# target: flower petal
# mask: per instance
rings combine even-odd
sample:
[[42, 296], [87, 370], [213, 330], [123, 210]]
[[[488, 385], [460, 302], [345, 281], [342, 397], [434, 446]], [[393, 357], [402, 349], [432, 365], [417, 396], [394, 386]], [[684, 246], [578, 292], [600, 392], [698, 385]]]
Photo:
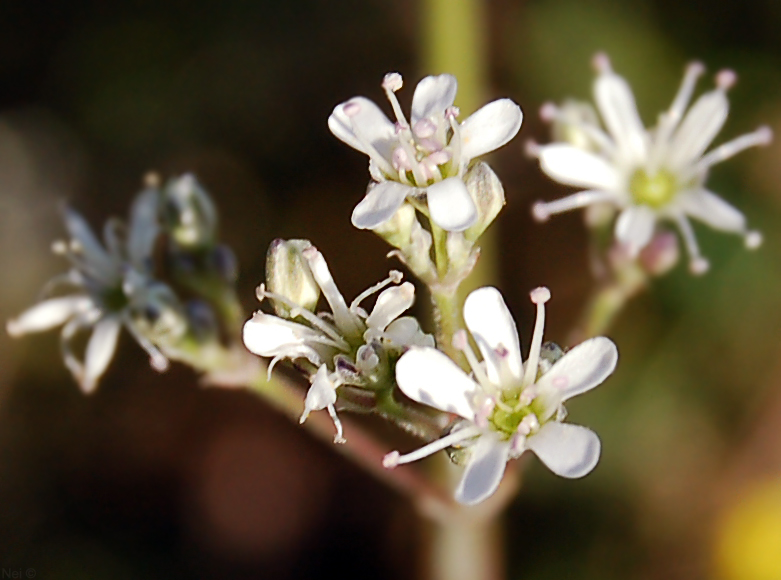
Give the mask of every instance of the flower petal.
[[467, 118], [460, 127], [461, 139], [461, 155], [466, 164], [469, 160], [499, 148], [511, 140], [518, 132], [522, 123], [523, 115], [520, 107], [513, 101], [505, 98], [494, 101], [486, 105]]
[[652, 209], [644, 205], [638, 206], [630, 206], [623, 210], [616, 221], [615, 228], [615, 235], [618, 241], [625, 245], [630, 255], [634, 257], [649, 243], [653, 235], [656, 219], [656, 214]]
[[475, 223], [478, 216], [477, 209], [463, 181], [457, 177], [451, 177], [428, 187], [426, 191], [428, 207], [433, 221], [440, 227], [448, 231], [460, 232], [465, 230]]
[[411, 112], [411, 122], [413, 126], [419, 120], [432, 117], [442, 117], [445, 110], [453, 105], [457, 90], [457, 79], [448, 73], [436, 76], [427, 76], [418, 83], [413, 96]]
[[587, 151], [567, 144], [553, 144], [539, 147], [538, 155], [542, 171], [554, 180], [567, 185], [605, 190], [614, 190], [618, 188], [619, 177], [615, 168], [603, 158]]
[[302, 421], [306, 419], [310, 412], [322, 410], [336, 402], [336, 388], [328, 376], [328, 369], [324, 363], [319, 368], [313, 379], [305, 399], [305, 408], [301, 418]]
[[455, 500], [466, 505], [472, 505], [482, 502], [495, 492], [501, 481], [509, 458], [510, 444], [499, 440], [495, 434], [489, 433], [479, 437], [477, 441], [471, 448], [471, 454], [463, 476], [455, 492]]
[[[365, 145], [368, 141], [385, 159], [390, 158], [392, 146], [395, 141], [395, 126], [374, 102], [364, 97], [358, 96], [336, 106], [328, 120], [329, 129], [336, 137], [355, 149], [371, 156]], [[357, 104], [357, 112], [350, 117], [343, 111], [348, 105], [354, 108]], [[358, 135], [353, 127], [357, 127]]]
[[527, 448], [533, 451], [542, 462], [552, 471], [559, 476], [567, 478], [580, 478], [591, 472], [598, 462], [601, 450], [601, 444], [597, 435], [589, 429], [581, 426], [552, 421], [543, 425], [537, 433], [528, 437], [526, 441]]
[[383, 337], [390, 342], [392, 346], [400, 347], [415, 346], [422, 346], [435, 347], [435, 342], [433, 336], [422, 331], [418, 322], [414, 317], [407, 316], [398, 318], [389, 324], [383, 333]]
[[17, 317], [7, 322], [6, 327], [8, 334], [14, 337], [29, 333], [47, 330], [59, 326], [77, 314], [89, 310], [94, 304], [92, 300], [85, 296], [76, 295], [53, 298], [46, 300], [35, 305], [23, 312]]
[[418, 402], [448, 412], [457, 414], [469, 420], [474, 420], [473, 399], [480, 387], [470, 378], [449, 358], [443, 353], [433, 348], [421, 347], [412, 347], [399, 360], [396, 367], [396, 379], [399, 387], [405, 395]]
[[746, 222], [744, 214], [717, 195], [707, 190], [699, 189], [683, 193], [679, 197], [679, 204], [685, 213], [699, 220], [716, 229], [731, 232], [744, 232], [746, 228]]
[[718, 89], [702, 95], [689, 110], [671, 141], [667, 159], [670, 165], [675, 168], [682, 168], [692, 163], [698, 159], [720, 131], [727, 119], [729, 108], [729, 104], [724, 90]]
[[414, 302], [414, 285], [409, 282], [406, 282], [401, 285], [389, 288], [383, 291], [378, 297], [372, 312], [366, 320], [367, 326], [383, 330], [394, 320], [404, 312], [411, 307]]
[[127, 249], [132, 264], [146, 272], [152, 268], [151, 259], [154, 245], [160, 229], [158, 220], [159, 208], [159, 194], [157, 189], [149, 188], [138, 195], [131, 207]]
[[513, 379], [520, 379], [523, 373], [519, 338], [514, 320], [499, 291], [492, 287], [482, 287], [470, 293], [464, 303], [464, 320], [483, 356], [489, 380], [497, 386], [505, 382], [503, 378], [509, 373]]
[[397, 182], [385, 181], [370, 186], [364, 198], [355, 208], [352, 214], [352, 224], [359, 229], [373, 229], [392, 218], [404, 201], [407, 195], [413, 192], [413, 188]]
[[[618, 352], [615, 344], [609, 339], [605, 337], [595, 337], [576, 346], [569, 351], [560, 359], [537, 381], [537, 385], [542, 395], [551, 398], [546, 403], [546, 408], [552, 409], [551, 415], [561, 403], [575, 396], [592, 389], [600, 384], [614, 371], [618, 358]], [[550, 415], [541, 419], [547, 419]]]
[[648, 146], [647, 137], [644, 126], [639, 116], [632, 91], [625, 79], [613, 73], [600, 74], [595, 83], [594, 88], [595, 100], [605, 124], [617, 144], [618, 153], [624, 155], [625, 161], [636, 162], [641, 162], [646, 159]]
[[280, 356], [292, 358], [304, 357], [316, 364], [320, 364], [320, 357], [312, 347], [306, 344], [309, 341], [313, 342], [322, 341], [322, 335], [306, 326], [260, 312], [256, 312], [251, 320], [247, 321], [243, 328], [243, 341], [248, 350], [260, 356], [269, 357], [275, 357]]
[[92, 230], [82, 216], [70, 208], [64, 208], [64, 219], [66, 227], [73, 242], [77, 244], [79, 254], [83, 255], [85, 262], [85, 266], [89, 271], [91, 275], [107, 284], [112, 282], [117, 274], [117, 270], [109, 255], [95, 236]]
[[95, 324], [85, 352], [84, 375], [81, 384], [82, 390], [88, 394], [95, 390], [98, 380], [107, 368], [115, 352], [121, 323], [117, 317], [108, 317], [100, 320]]

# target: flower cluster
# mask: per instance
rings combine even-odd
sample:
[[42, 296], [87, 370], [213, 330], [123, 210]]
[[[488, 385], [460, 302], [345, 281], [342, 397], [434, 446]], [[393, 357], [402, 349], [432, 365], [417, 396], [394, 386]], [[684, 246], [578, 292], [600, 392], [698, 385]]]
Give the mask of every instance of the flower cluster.
[[563, 355], [556, 345], [543, 345], [544, 305], [551, 296], [547, 288], [538, 288], [531, 293], [532, 301], [537, 304], [537, 318], [528, 359], [522, 362], [519, 338], [514, 321], [499, 291], [489, 286], [472, 292], [464, 303], [464, 320], [483, 358], [480, 362], [471, 350], [465, 332], [456, 336], [457, 347], [466, 355], [473, 372], [469, 376], [441, 351], [428, 347], [411, 348], [397, 364], [397, 384], [408, 397], [461, 418], [446, 436], [407, 455], [391, 452], [383, 461], [387, 468], [419, 459], [446, 448], [467, 448], [466, 470], [456, 491], [456, 500], [469, 505], [481, 502], [494, 493], [502, 478], [508, 460], [518, 457], [527, 449], [533, 451], [555, 474], [570, 478], [585, 477], [595, 466], [600, 456], [600, 442], [596, 434], [587, 428], [562, 422], [565, 417], [564, 402], [599, 385], [614, 371], [618, 356], [615, 344], [605, 337], [591, 338]]
[[[336, 413], [337, 389], [344, 385], [362, 391], [370, 396], [394, 388], [393, 369], [403, 350], [411, 346], [434, 346], [433, 337], [422, 332], [416, 318], [401, 315], [414, 303], [414, 286], [408, 282], [401, 283], [401, 273], [393, 270], [387, 279], [362, 292], [349, 306], [336, 286], [322, 254], [306, 240], [275, 240], [269, 250], [267, 264], [267, 284], [258, 288], [258, 299], [273, 302], [276, 314], [268, 314], [258, 310], [244, 326], [243, 335], [245, 345], [252, 353], [272, 359], [269, 372], [280, 359], [303, 360], [311, 364], [310, 374], [311, 386], [307, 394], [301, 420], [302, 424], [312, 411], [327, 409], [337, 429], [335, 442], [344, 443], [342, 425]], [[360, 306], [363, 301], [376, 292], [380, 292], [370, 314]], [[321, 291], [331, 311], [314, 314]]]
[[768, 144], [773, 136], [768, 127], [762, 127], [705, 152], [726, 121], [729, 106], [725, 92], [735, 83], [736, 74], [725, 69], [716, 75], [716, 88], [704, 94], [687, 110], [698, 78], [704, 71], [702, 64], [694, 63], [687, 68], [682, 84], [669, 109], [660, 115], [658, 125], [652, 129], [645, 129], [639, 116], [632, 91], [625, 79], [613, 72], [607, 57], [601, 54], [594, 58], [599, 74], [594, 85], [594, 98], [605, 127], [600, 126], [596, 116], [587, 104], [569, 103], [561, 108], [546, 103], [541, 112], [543, 118], [553, 122], [562, 141], [544, 145], [530, 144], [530, 152], [539, 158], [541, 169], [551, 178], [561, 183], [586, 189], [568, 197], [546, 203], [539, 202], [533, 206], [533, 215], [542, 222], [553, 214], [596, 204], [607, 204], [621, 211], [615, 223], [615, 239], [634, 257], [653, 240], [658, 220], [670, 220], [677, 225], [689, 255], [691, 272], [699, 274], [708, 270], [708, 262], [701, 255], [689, 218], [695, 218], [716, 229], [743, 235], [747, 247], [754, 248], [761, 244], [760, 233], [748, 229], [742, 213], [706, 188], [705, 184], [710, 168], [749, 147]]
[[[111, 361], [117, 344], [120, 329], [124, 327], [150, 356], [150, 363], [157, 371], [164, 371], [169, 365], [168, 358], [197, 358], [187, 355], [217, 335], [218, 317], [213, 313], [221, 304], [211, 304], [209, 295], [192, 286], [194, 297], [187, 300], [178, 298], [176, 279], [167, 280], [160, 266], [171, 274], [198, 269], [191, 262], [193, 241], [215, 234], [216, 214], [194, 217], [194, 206], [213, 208], [206, 193], [192, 176], [185, 175], [160, 188], [154, 176], [132, 204], [128, 224], [112, 218], [105, 225], [102, 245], [82, 216], [70, 208], [64, 209], [64, 222], [70, 239], [53, 243], [53, 250], [67, 258], [72, 266], [68, 272], [51, 280], [44, 290], [45, 299], [6, 323], [9, 335], [16, 336], [62, 326], [61, 343], [64, 361], [84, 392], [92, 392]], [[81, 358], [74, 351], [73, 342], [82, 332], [92, 330]], [[234, 274], [222, 276], [222, 288], [232, 288]], [[198, 244], [210, 252], [219, 247], [210, 242]], [[217, 252], [230, 257], [230, 251], [220, 247]], [[212, 225], [204, 228], [204, 219]], [[181, 235], [186, 228], [190, 234]], [[160, 241], [165, 248], [160, 252]]]

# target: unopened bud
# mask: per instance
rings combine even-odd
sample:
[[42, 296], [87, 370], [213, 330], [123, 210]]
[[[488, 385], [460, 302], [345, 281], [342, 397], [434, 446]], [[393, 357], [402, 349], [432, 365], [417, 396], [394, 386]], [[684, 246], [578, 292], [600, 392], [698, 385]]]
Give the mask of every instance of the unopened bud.
[[417, 275], [422, 277], [428, 275], [433, 266], [430, 259], [430, 250], [432, 243], [431, 234], [423, 229], [418, 219], [414, 208], [408, 203], [404, 203], [391, 218], [373, 230], [377, 234], [393, 246], [398, 248], [405, 264]]
[[568, 143], [580, 149], [592, 151], [600, 148], [595, 141], [590, 128], [599, 128], [599, 123], [597, 115], [592, 105], [586, 102], [567, 100], [551, 114], [552, 122], [551, 133], [554, 141]]
[[[311, 311], [315, 310], [320, 294], [320, 289], [313, 276], [308, 263], [302, 255], [305, 249], [313, 247], [308, 240], [288, 240], [276, 239], [271, 244], [267, 253], [266, 268], [267, 290], [285, 297], [293, 303]], [[277, 315], [285, 317], [289, 316], [291, 309], [278, 301], [273, 301]]]
[[163, 198], [162, 202], [164, 223], [166, 228], [174, 240], [181, 246], [187, 248], [201, 247], [210, 245], [215, 241], [217, 224], [217, 215], [215, 207], [208, 194], [193, 175], [186, 174], [179, 178], [169, 181], [163, 191]]
[[506, 202], [503, 187], [499, 179], [490, 167], [485, 162], [478, 162], [465, 174], [465, 184], [477, 208], [478, 217], [475, 223], [463, 233], [468, 241], [473, 242], [478, 239], [494, 220]]

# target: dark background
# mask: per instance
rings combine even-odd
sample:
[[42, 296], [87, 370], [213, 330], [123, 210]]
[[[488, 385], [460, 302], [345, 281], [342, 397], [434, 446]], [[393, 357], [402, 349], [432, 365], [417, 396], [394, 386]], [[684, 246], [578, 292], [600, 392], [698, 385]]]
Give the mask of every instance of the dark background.
[[[399, 70], [408, 82], [400, 97], [407, 106], [417, 79], [439, 71], [423, 70], [420, 5], [414, 2], [344, 1], [127, 2], [4, 0], [0, 7], [0, 312], [5, 320], [32, 304], [43, 283], [66, 266], [48, 251], [51, 241], [62, 235], [57, 208], [65, 199], [98, 227], [108, 215], [123, 215], [147, 170], [167, 176], [193, 170], [211, 193], [221, 212], [222, 238], [235, 249], [241, 268], [239, 290], [248, 313], [256, 307], [253, 288], [262, 280], [266, 246], [275, 237], [308, 237], [322, 250], [344, 295], [351, 297], [383, 277], [391, 266], [383, 242], [350, 226], [349, 215], [367, 185], [366, 159], [332, 137], [325, 122], [334, 105], [358, 93], [382, 101], [379, 83], [386, 71]], [[5, 571], [35, 569], [40, 580], [152, 578], [408, 578], [418, 566], [421, 531], [413, 510], [399, 497], [247, 393], [200, 388], [194, 375], [180, 366], [158, 376], [126, 336], [97, 394], [83, 396], [61, 363], [56, 332], [16, 340], [0, 335], [0, 563]], [[523, 488], [506, 515], [508, 569], [512, 578], [773, 580], [781, 570], [781, 467], [781, 299], [780, 145], [749, 152], [715, 170], [708, 185], [746, 212], [750, 223], [766, 234], [760, 251], [747, 253], [738, 238], [696, 227], [702, 248], [713, 264], [710, 274], [696, 279], [680, 266], [630, 305], [610, 333], [622, 352], [618, 372], [603, 387], [569, 407], [574, 421], [594, 427], [604, 442], [599, 469], [580, 483], [556, 479], [532, 459]], [[496, 223], [500, 286], [527, 342], [533, 315], [527, 292], [544, 283], [553, 291], [546, 337], [563, 343], [591, 288], [584, 227], [576, 212], [537, 226], [529, 217], [529, 203], [562, 195], [568, 190], [546, 181], [522, 150], [526, 138], [549, 139], [535, 112], [545, 99], [589, 98], [592, 54], [602, 48], [634, 87], [642, 115], [649, 125], [671, 100], [687, 61], [698, 57], [713, 74], [722, 66], [737, 69], [740, 81], [731, 93], [732, 113], [717, 143], [767, 123], [781, 133], [781, 3], [776, 1], [501, 0], [486, 2], [489, 41], [486, 100], [510, 95], [526, 112], [520, 136], [491, 158], [506, 187], [508, 206]]]

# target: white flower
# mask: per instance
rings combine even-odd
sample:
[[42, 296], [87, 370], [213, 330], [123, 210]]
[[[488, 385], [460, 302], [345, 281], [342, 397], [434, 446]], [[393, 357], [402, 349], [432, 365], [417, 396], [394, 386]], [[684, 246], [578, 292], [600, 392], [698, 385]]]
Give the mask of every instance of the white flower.
[[404, 115], [395, 94], [402, 86], [402, 76], [397, 73], [387, 73], [382, 84], [397, 121], [392, 123], [375, 103], [363, 97], [356, 97], [337, 106], [328, 120], [329, 128], [337, 138], [370, 157], [370, 174], [375, 182], [353, 212], [352, 223], [360, 229], [373, 229], [390, 219], [408, 197], [421, 198], [424, 193], [431, 219], [440, 227], [449, 231], [463, 231], [472, 225], [478, 217], [477, 209], [464, 184], [463, 178], [470, 161], [507, 143], [519, 130], [522, 120], [521, 108], [509, 99], [496, 100], [483, 107], [460, 124], [456, 121], [459, 111], [453, 105], [457, 89], [457, 80], [451, 75], [428, 76], [418, 83], [413, 97], [410, 123]]
[[[434, 345], [433, 337], [423, 333], [414, 317], [399, 317], [414, 303], [414, 286], [408, 282], [387, 288], [388, 284], [401, 282], [401, 273], [394, 270], [388, 278], [363, 292], [348, 306], [335, 284], [322, 254], [314, 247], [310, 245], [300, 252], [312, 276], [330, 306], [331, 312], [316, 314], [280, 294], [267, 291], [263, 285], [257, 290], [260, 301], [267, 298], [284, 307], [277, 312], [288, 312], [290, 320], [258, 311], [244, 324], [243, 339], [247, 349], [260, 356], [272, 358], [268, 374], [278, 361], [284, 359], [306, 359], [318, 369], [312, 378], [300, 422], [305, 421], [311, 411], [328, 409], [338, 431], [334, 442], [344, 442], [341, 423], [335, 413], [336, 389], [344, 383], [366, 388], [373, 382], [381, 382], [389, 369], [386, 359], [388, 352], [400, 353], [410, 345]], [[360, 305], [362, 301], [383, 288], [371, 312], [367, 313]]]
[[595, 120], [573, 120], [573, 116], [549, 103], [542, 108], [543, 117], [574, 129], [589, 146], [585, 147], [560, 142], [542, 146], [532, 144], [531, 151], [538, 156], [542, 170], [551, 178], [562, 183], [587, 189], [568, 197], [548, 203], [537, 202], [532, 210], [536, 218], [543, 221], [553, 214], [598, 203], [607, 203], [621, 210], [615, 225], [615, 237], [634, 256], [651, 241], [658, 219], [672, 220], [679, 229], [690, 257], [690, 268], [695, 274], [707, 271], [708, 263], [701, 255], [688, 217], [699, 220], [716, 229], [743, 235], [748, 248], [754, 248], [761, 244], [761, 234], [747, 229], [745, 215], [704, 187], [710, 167], [747, 148], [769, 143], [772, 137], [771, 130], [765, 126], [705, 152], [726, 121], [729, 105], [726, 92], [735, 82], [735, 73], [726, 69], [716, 76], [716, 88], [704, 94], [686, 111], [698, 78], [704, 71], [702, 64], [694, 63], [687, 68], [682, 84], [670, 108], [660, 116], [655, 129], [645, 129], [639, 116], [632, 91], [625, 79], [614, 73], [606, 56], [599, 55], [594, 59], [599, 72], [594, 87], [594, 97], [606, 130], [602, 129]]
[[547, 467], [560, 476], [574, 478], [585, 476], [595, 467], [600, 455], [600, 442], [595, 433], [584, 427], [562, 423], [565, 413], [562, 403], [599, 385], [615, 368], [618, 354], [614, 343], [605, 337], [592, 338], [575, 347], [552, 364], [541, 357], [545, 302], [551, 297], [547, 288], [538, 288], [530, 294], [537, 306], [537, 318], [528, 360], [522, 363], [519, 339], [513, 319], [498, 290], [490, 286], [473, 291], [464, 304], [464, 319], [483, 357], [483, 362], [478, 362], [463, 332], [456, 336], [455, 345], [465, 353], [473, 372], [470, 377], [441, 351], [424, 347], [411, 348], [399, 361], [396, 368], [397, 382], [402, 391], [413, 400], [459, 416], [463, 419], [448, 435], [404, 456], [395, 451], [385, 457], [384, 466], [391, 467], [419, 459], [445, 448], [467, 446], [468, 456], [465, 472], [455, 494], [456, 500], [465, 504], [477, 504], [493, 494], [501, 480], [508, 460], [519, 456], [528, 449], [534, 452]]
[[[157, 319], [170, 311], [172, 294], [168, 287], [151, 279], [151, 250], [157, 235], [157, 193], [151, 189], [141, 194], [132, 207], [129, 229], [119, 220], [109, 220], [104, 230], [105, 249], [82, 217], [70, 209], [65, 210], [63, 217], [71, 240], [54, 243], [53, 249], [70, 260], [72, 267], [69, 272], [54, 279], [47, 286], [45, 294], [62, 285], [72, 290], [68, 294], [43, 300], [7, 323], [7, 331], [12, 336], [47, 330], [62, 325], [61, 340], [64, 362], [86, 393], [92, 392], [108, 366], [116, 347], [120, 328], [124, 325], [149, 355], [152, 366], [159, 370], [167, 369], [168, 361], [139, 330], [137, 313]], [[77, 333], [92, 328], [82, 362], [74, 353], [70, 343]]]

